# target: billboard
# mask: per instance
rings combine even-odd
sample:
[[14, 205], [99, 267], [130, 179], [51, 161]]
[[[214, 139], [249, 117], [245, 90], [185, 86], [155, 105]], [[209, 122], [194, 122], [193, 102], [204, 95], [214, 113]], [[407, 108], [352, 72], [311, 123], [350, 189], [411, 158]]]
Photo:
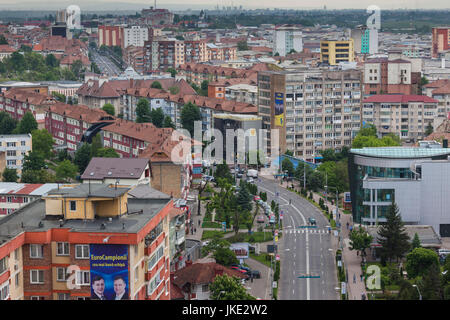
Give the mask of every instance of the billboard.
[[129, 300], [128, 264], [128, 245], [123, 245], [91, 244], [90, 249], [91, 298], [91, 299], [98, 300]]
[[230, 245], [230, 249], [235, 253], [237, 259], [241, 260], [242, 259], [248, 259], [249, 257], [249, 243], [234, 243]]
[[275, 118], [275, 126], [280, 126], [281, 128], [284, 124], [284, 94], [282, 93], [275, 92]]

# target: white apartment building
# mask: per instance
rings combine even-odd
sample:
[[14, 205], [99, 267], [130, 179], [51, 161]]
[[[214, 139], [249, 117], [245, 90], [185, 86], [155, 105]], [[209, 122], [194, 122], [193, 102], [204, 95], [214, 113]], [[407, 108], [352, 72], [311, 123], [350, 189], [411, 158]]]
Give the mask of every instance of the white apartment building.
[[24, 156], [29, 153], [32, 149], [32, 138], [31, 134], [14, 134], [10, 135], [0, 135], [0, 169], [2, 173], [5, 168], [16, 169], [18, 174], [20, 175], [22, 170], [23, 160]]
[[148, 41], [148, 28], [144, 28], [139, 26], [132, 26], [128, 28], [124, 28], [124, 48], [128, 48], [127, 47], [132, 45], [136, 47], [143, 47], [145, 41]]
[[273, 54], [277, 53], [281, 56], [286, 56], [292, 50], [299, 52], [303, 51], [303, 40], [302, 33], [299, 28], [291, 25], [284, 25], [280, 27], [275, 29], [274, 34], [274, 43]]

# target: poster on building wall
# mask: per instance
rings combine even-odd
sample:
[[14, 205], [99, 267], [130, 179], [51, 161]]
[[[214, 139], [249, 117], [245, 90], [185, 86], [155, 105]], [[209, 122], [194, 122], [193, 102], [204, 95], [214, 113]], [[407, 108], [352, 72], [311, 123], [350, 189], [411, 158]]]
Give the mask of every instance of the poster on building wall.
[[90, 269], [91, 291], [91, 299], [98, 300], [129, 300], [128, 264], [128, 245], [112, 245], [90, 244]]
[[275, 126], [280, 126], [281, 128], [284, 124], [284, 94], [282, 93], [275, 92]]

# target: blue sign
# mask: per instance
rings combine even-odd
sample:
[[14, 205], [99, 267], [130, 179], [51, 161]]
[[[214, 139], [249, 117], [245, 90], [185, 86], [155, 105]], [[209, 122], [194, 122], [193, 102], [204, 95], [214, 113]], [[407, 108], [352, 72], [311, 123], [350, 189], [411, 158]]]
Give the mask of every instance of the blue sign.
[[222, 229], [225, 233], [226, 231], [226, 222], [222, 222]]
[[129, 300], [128, 264], [128, 246], [124, 245], [90, 244], [90, 263], [91, 299], [98, 300]]

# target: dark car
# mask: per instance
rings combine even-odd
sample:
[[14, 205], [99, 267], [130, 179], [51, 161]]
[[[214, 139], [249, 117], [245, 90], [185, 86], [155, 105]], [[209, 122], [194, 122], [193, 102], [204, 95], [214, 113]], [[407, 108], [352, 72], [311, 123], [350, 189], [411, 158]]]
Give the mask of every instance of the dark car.
[[312, 225], [316, 225], [316, 220], [315, 219], [310, 217], [309, 219], [309, 223]]
[[261, 274], [260, 271], [256, 270], [251, 270], [246, 273], [249, 277], [254, 277], [252, 278], [257, 279], [261, 278]]

